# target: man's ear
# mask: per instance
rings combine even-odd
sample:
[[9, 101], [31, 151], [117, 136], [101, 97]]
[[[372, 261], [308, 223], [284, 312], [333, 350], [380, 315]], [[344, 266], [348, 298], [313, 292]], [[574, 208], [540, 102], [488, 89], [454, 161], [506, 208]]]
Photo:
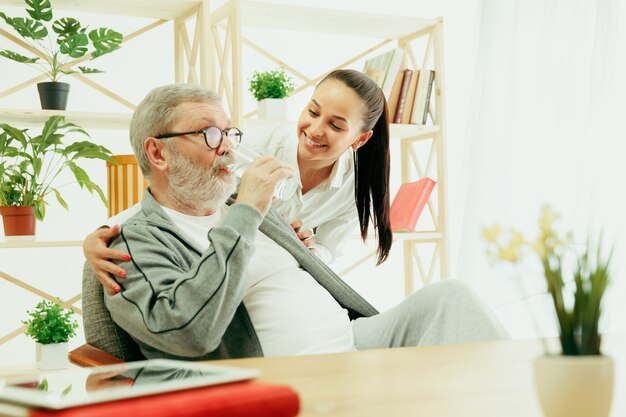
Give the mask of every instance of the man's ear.
[[351, 146], [354, 151], [355, 151], [366, 143], [371, 138], [373, 134], [373, 130], [368, 130], [360, 135], [357, 139]]
[[168, 165], [168, 155], [163, 154], [168, 152], [165, 143], [153, 137], [148, 137], [144, 142], [144, 150], [146, 154], [152, 170], [163, 171], [167, 169]]

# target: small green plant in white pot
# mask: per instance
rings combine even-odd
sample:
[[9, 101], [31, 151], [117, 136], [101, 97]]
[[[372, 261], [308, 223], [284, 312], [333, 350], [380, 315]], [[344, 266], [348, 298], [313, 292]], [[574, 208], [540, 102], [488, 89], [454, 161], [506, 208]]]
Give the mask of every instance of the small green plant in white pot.
[[294, 90], [295, 85], [292, 78], [285, 72], [284, 68], [281, 67], [277, 69], [268, 71], [255, 71], [250, 80], [249, 90], [258, 102], [258, 118], [272, 120], [286, 120], [287, 110], [285, 98]]
[[60, 298], [55, 301], [43, 300], [39, 302], [33, 311], [27, 311], [30, 318], [22, 322], [27, 326], [25, 333], [36, 341], [36, 357], [37, 367], [42, 370], [61, 369], [68, 367], [68, 343], [70, 339], [75, 336], [78, 325], [76, 321], [72, 318], [74, 311], [63, 307]]
[[599, 326], [605, 292], [610, 281], [610, 266], [613, 250], [604, 251], [600, 239], [588, 239], [584, 248], [576, 250], [571, 233], [564, 234], [556, 225], [560, 216], [547, 206], [543, 206], [539, 222], [539, 236], [531, 242], [515, 229], [505, 230], [498, 225], [484, 229], [484, 236], [488, 243], [488, 255], [493, 259], [519, 265], [529, 255], [540, 264], [547, 291], [553, 307], [559, 333], [560, 352], [551, 352], [545, 344], [545, 354], [534, 361], [535, 384], [545, 417], [609, 417], [614, 387], [614, 364], [611, 358], [602, 354]]

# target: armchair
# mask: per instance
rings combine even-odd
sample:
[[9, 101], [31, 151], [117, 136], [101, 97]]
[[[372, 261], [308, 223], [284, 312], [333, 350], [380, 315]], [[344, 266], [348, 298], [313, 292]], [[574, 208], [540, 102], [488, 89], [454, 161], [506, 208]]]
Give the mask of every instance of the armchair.
[[85, 263], [83, 271], [82, 294], [83, 317], [85, 338], [87, 343], [71, 351], [68, 355], [71, 362], [79, 366], [97, 366], [145, 359], [136, 343], [126, 332], [114, 323], [104, 303], [103, 287], [95, 277], [88, 263]]

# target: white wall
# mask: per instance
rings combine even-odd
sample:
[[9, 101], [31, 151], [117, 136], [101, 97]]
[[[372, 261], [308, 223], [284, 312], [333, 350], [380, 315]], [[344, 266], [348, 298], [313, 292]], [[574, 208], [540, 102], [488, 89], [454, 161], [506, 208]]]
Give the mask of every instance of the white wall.
[[[313, 6], [420, 17], [443, 16], [445, 25], [445, 45], [448, 127], [449, 204], [452, 260], [456, 259], [458, 248], [459, 215], [462, 210], [463, 155], [469, 94], [473, 80], [475, 25], [478, 0], [463, 1], [387, 0], [318, 0]], [[166, 24], [145, 38], [140, 37], [124, 45], [120, 51], [93, 62], [93, 66], [108, 72], [90, 77], [136, 103], [153, 87], [173, 81], [172, 44], [171, 24]], [[81, 248], [0, 250], [0, 269], [48, 292], [66, 299], [79, 292], [83, 257]], [[45, 223], [38, 223], [38, 240], [79, 239], [106, 220], [106, 211], [98, 199], [70, 185], [64, 188], [64, 196], [70, 207], [70, 212], [66, 212], [52, 201]], [[333, 39], [322, 34], [284, 36], [250, 31], [246, 35], [269, 49], [283, 51], [285, 61], [309, 75], [315, 75], [341, 61], [341, 51], [336, 50]], [[399, 244], [385, 265], [375, 269], [373, 260], [348, 276], [347, 280], [379, 309], [386, 309], [403, 298], [401, 246]], [[0, 335], [17, 328], [25, 317], [25, 311], [36, 304], [38, 297], [0, 281], [0, 291], [3, 302], [0, 308]], [[127, 109], [76, 81], [68, 78], [72, 86], [68, 110], [83, 110], [123, 112]], [[64, 12], [94, 26], [106, 25], [128, 34], [148, 23], [146, 19], [113, 17]], [[22, 335], [0, 347], [0, 363], [30, 362], [34, 350], [32, 343]], [[36, 71], [4, 59], [0, 63], [0, 91], [37, 75]], [[131, 153], [126, 132], [89, 129], [94, 141], [106, 146], [115, 153]], [[0, 108], [39, 108], [38, 100], [34, 86], [0, 100]], [[244, 49], [244, 76], [266, 64], [256, 55]], [[106, 177], [103, 163], [84, 164], [92, 176], [104, 189]], [[305, 93], [300, 99], [293, 99], [290, 116], [295, 119], [307, 97]], [[356, 240], [349, 253], [352, 258], [368, 251]], [[2, 7], [9, 16], [21, 15], [21, 8]], [[5, 39], [0, 37], [0, 48], [17, 49]], [[254, 108], [253, 100], [246, 91], [246, 111]], [[337, 262], [335, 268], [340, 271], [348, 262], [344, 259]], [[74, 347], [83, 343], [82, 334], [71, 342]], [[301, 0], [288, 3], [312, 6], [310, 1]], [[359, 40], [349, 39], [345, 45], [358, 45]], [[394, 172], [393, 184], [397, 185], [399, 173]], [[391, 156], [397, 161], [397, 149]]]

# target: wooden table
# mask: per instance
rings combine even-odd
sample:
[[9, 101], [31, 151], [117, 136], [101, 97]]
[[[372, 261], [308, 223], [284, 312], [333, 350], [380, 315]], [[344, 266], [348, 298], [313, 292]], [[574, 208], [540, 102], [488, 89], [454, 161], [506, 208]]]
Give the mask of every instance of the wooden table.
[[[542, 417], [542, 412], [535, 392], [532, 370], [532, 360], [543, 352], [541, 344], [535, 340], [494, 342], [477, 344], [406, 348], [311, 356], [247, 359], [212, 362], [232, 366], [256, 368], [263, 372], [259, 381], [286, 384], [298, 391], [301, 398], [301, 416], [374, 416], [393, 417], [397, 416], [476, 417]], [[626, 377], [626, 335], [610, 335], [604, 339], [604, 351], [616, 360], [616, 386], [611, 417], [626, 417], [626, 399], [623, 395]]]

